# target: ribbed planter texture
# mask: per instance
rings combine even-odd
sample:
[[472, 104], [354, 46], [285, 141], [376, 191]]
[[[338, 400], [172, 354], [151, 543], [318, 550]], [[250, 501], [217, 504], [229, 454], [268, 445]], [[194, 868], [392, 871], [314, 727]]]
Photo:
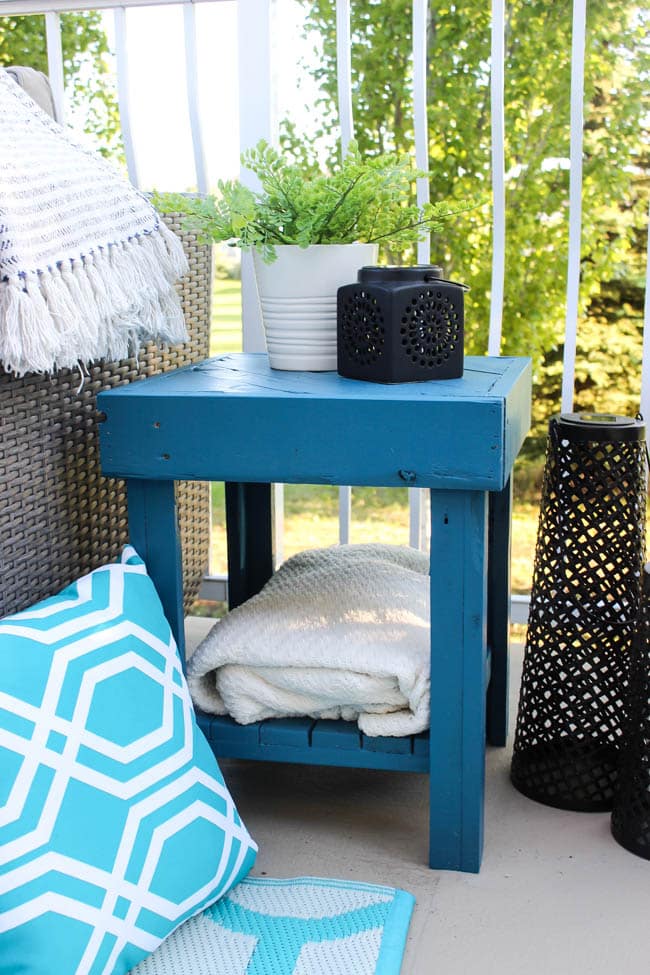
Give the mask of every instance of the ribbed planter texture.
[[277, 260], [270, 264], [264, 263], [258, 253], [252, 251], [270, 366], [282, 370], [327, 371], [337, 369], [337, 292], [339, 287], [356, 281], [359, 268], [377, 262], [377, 244], [315, 245], [302, 249], [296, 245], [276, 245]]

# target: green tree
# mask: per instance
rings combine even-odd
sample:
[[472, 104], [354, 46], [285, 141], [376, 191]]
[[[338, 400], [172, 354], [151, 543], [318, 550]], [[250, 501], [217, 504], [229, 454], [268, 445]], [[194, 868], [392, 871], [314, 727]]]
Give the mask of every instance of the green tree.
[[[571, 5], [567, 0], [511, 0], [507, 7], [505, 93], [506, 119], [507, 240], [503, 352], [534, 355], [539, 380], [544, 356], [556, 362], [563, 334], [568, 243], [568, 185]], [[586, 51], [584, 177], [581, 313], [608, 288], [636, 276], [640, 241], [647, 218], [647, 94], [650, 71], [649, 19], [640, 6], [625, 0], [589, 0]], [[433, 200], [466, 198], [490, 190], [490, 5], [478, 0], [457, 3], [431, 3], [428, 28], [428, 110]], [[355, 134], [362, 151], [372, 154], [394, 146], [404, 150], [413, 146], [410, 56], [411, 42], [411, 0], [357, 0], [352, 5], [352, 55]], [[472, 290], [467, 299], [467, 352], [485, 352], [491, 280], [491, 215], [487, 206], [450, 223], [432, 242], [432, 259], [441, 262], [450, 276], [470, 283]], [[337, 131], [335, 14], [333, 0], [304, 0], [307, 28], [323, 35], [322, 59], [314, 71], [322, 92], [323, 134], [334, 145]], [[543, 382], [557, 409], [558, 369], [551, 369]], [[602, 327], [584, 338], [590, 342], [603, 342]], [[598, 348], [603, 365], [607, 360], [607, 342]], [[290, 127], [284, 141], [293, 141]]]
[[[103, 30], [101, 16], [98, 12], [64, 13], [61, 18], [61, 27], [65, 82], [75, 111], [82, 116], [84, 131], [96, 137], [98, 150], [107, 156], [122, 156], [122, 148], [118, 108], [106, 58], [109, 51], [106, 36]], [[23, 65], [47, 73], [48, 69], [45, 26], [45, 18], [39, 15], [0, 17], [0, 66]]]

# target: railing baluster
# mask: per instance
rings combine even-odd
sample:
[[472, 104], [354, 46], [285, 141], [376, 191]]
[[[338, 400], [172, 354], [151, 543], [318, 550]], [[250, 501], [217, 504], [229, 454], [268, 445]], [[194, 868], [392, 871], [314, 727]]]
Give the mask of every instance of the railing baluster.
[[[271, 51], [270, 35], [271, 25], [271, 0], [237, 0], [240, 146], [242, 150], [253, 147], [262, 137], [269, 142], [273, 142]], [[251, 254], [242, 254], [241, 271], [242, 291], [243, 348], [247, 352], [264, 352], [266, 348], [262, 325], [261, 314]], [[249, 171], [242, 169], [240, 176], [243, 183], [254, 189], [258, 188], [258, 179]]]
[[[274, 143], [275, 127], [272, 105], [271, 21], [271, 0], [238, 0], [237, 8], [240, 145], [242, 150], [252, 147], [261, 139]], [[259, 300], [251, 254], [242, 254], [241, 267], [242, 297], [243, 345], [244, 352], [266, 352]], [[273, 495], [273, 546], [276, 566], [284, 559], [284, 484], [275, 484]], [[258, 177], [243, 168], [239, 176], [244, 184], [254, 189], [259, 187]]]
[[[345, 156], [350, 142], [354, 137], [354, 128], [352, 102], [351, 43], [350, 0], [336, 0], [337, 79], [338, 103], [340, 130], [341, 156]], [[350, 539], [351, 511], [351, 487], [342, 485], [339, 489], [339, 544], [348, 544]]]
[[129, 178], [134, 187], [139, 187], [139, 180], [137, 162], [131, 126], [127, 30], [126, 7], [122, 6], [115, 8], [114, 14], [119, 111], [122, 135]]
[[208, 193], [208, 182], [201, 121], [200, 102], [197, 65], [198, 61], [196, 33], [196, 15], [194, 2], [185, 2], [183, 6], [185, 46], [185, 59], [188, 109], [192, 138], [197, 187], [200, 194]]
[[416, 488], [408, 488], [409, 510], [409, 545], [414, 548], [422, 549], [423, 502], [423, 493], [422, 489]]
[[499, 355], [501, 346], [505, 269], [505, 152], [504, 89], [505, 39], [505, 0], [492, 0], [491, 51], [491, 142], [493, 207], [492, 212], [492, 268], [488, 355]]
[[62, 48], [60, 13], [50, 11], [45, 14], [46, 38], [48, 65], [48, 73], [54, 102], [57, 121], [63, 125], [65, 121], [63, 53]]
[[649, 209], [649, 219], [647, 249], [644, 315], [643, 349], [642, 362], [641, 391], [641, 412], [647, 423], [650, 422], [650, 206]]
[[337, 79], [339, 116], [341, 135], [341, 152], [344, 157], [346, 153], [350, 142], [354, 137], [354, 129], [352, 103], [351, 52], [350, 0], [336, 0]]
[[574, 0], [572, 31], [570, 170], [569, 209], [569, 249], [567, 275], [567, 297], [561, 406], [564, 412], [571, 412], [573, 405], [580, 281], [583, 129], [584, 75], [586, 19], [586, 0]]
[[284, 537], [285, 525], [284, 521], [285, 513], [285, 497], [284, 484], [280, 483], [276, 483], [273, 487], [273, 522], [274, 544], [273, 548], [274, 556], [274, 564], [275, 568], [279, 567], [284, 560]]
[[351, 507], [352, 497], [351, 487], [347, 486], [339, 486], [339, 544], [349, 544], [350, 540], [350, 533], [352, 509]]
[[339, 486], [339, 544], [349, 544], [350, 540], [351, 516], [351, 504], [352, 494], [350, 486]]
[[[427, 38], [428, 0], [414, 0], [412, 10], [413, 60], [413, 97], [415, 158], [417, 167], [422, 170], [428, 170], [429, 164], [428, 139], [428, 123], [426, 89], [427, 67]], [[422, 206], [430, 201], [430, 190], [428, 178], [419, 178], [417, 182], [417, 203]], [[430, 262], [430, 236], [428, 233], [425, 239], [417, 243], [417, 263], [425, 264]]]
[[[416, 165], [420, 170], [429, 170], [427, 94], [426, 90], [427, 74], [427, 31], [429, 4], [427, 0], [413, 0], [412, 9], [413, 108], [415, 157]], [[421, 549], [424, 523], [423, 495], [421, 489], [411, 487], [408, 491], [409, 505], [409, 544], [413, 547]], [[430, 244], [430, 233], [417, 243], [417, 259], [419, 264], [427, 264], [431, 261]], [[417, 203], [422, 206], [430, 201], [430, 187], [428, 178], [423, 177], [416, 181]]]

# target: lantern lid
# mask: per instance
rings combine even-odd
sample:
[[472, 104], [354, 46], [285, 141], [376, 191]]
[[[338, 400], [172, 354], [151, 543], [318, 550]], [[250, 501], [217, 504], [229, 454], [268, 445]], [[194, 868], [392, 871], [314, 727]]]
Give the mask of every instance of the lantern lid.
[[645, 424], [642, 419], [611, 414], [584, 411], [576, 413], [564, 413], [553, 416], [551, 422], [556, 422], [558, 435], [567, 440], [590, 441], [618, 442], [625, 441], [639, 441], [645, 439]]

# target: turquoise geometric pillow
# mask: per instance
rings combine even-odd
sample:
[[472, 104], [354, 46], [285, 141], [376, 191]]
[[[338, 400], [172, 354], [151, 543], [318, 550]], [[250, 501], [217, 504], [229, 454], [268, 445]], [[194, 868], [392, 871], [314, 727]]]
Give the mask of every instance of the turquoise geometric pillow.
[[144, 564], [132, 548], [126, 547], [120, 562], [96, 570], [57, 595], [0, 622], [0, 975], [123, 975], [158, 946], [180, 923], [220, 897], [249, 872], [258, 850], [239, 818], [214, 757], [197, 725], [173, 637]]

